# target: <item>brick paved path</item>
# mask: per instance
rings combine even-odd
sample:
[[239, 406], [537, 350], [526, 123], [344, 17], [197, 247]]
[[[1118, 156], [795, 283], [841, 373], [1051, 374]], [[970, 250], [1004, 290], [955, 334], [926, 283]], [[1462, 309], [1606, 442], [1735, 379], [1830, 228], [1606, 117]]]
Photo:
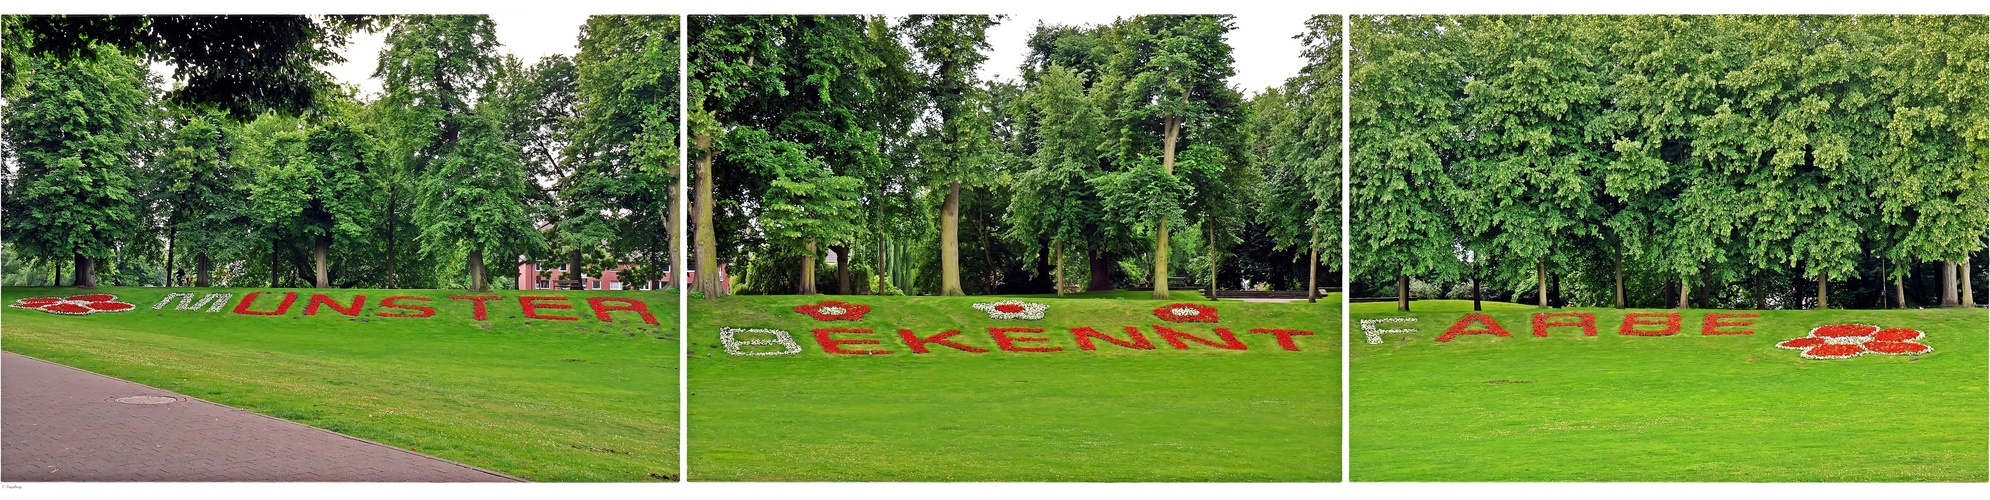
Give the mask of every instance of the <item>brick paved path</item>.
[[[465, 482], [516, 481], [520, 479], [424, 455], [8, 352], [0, 355], [0, 450], [0, 481], [274, 481]], [[118, 403], [111, 399], [131, 396], [170, 396], [178, 401], [147, 405]]]

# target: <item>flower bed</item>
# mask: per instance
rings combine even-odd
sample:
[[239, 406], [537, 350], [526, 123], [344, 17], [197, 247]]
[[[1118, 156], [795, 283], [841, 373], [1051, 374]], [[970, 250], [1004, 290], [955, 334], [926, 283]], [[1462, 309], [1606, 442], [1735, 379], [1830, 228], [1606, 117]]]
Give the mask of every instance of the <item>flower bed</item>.
[[1381, 329], [1376, 326], [1381, 323], [1415, 323], [1419, 318], [1411, 317], [1398, 317], [1394, 318], [1365, 319], [1360, 320], [1361, 330], [1368, 344], [1384, 344], [1383, 334], [1402, 333], [1415, 333], [1420, 331], [1416, 328], [1394, 329]]
[[[1490, 334], [1502, 337], [1512, 337], [1501, 324], [1491, 317], [1480, 313], [1471, 313], [1459, 320], [1443, 334], [1434, 341], [1439, 342], [1448, 342], [1460, 335]], [[1473, 329], [1465, 327], [1475, 322], [1485, 324], [1486, 328]]]
[[[1595, 316], [1590, 313], [1575, 312], [1577, 313], [1538, 313], [1532, 316], [1532, 334], [1538, 337], [1548, 337], [1547, 329], [1553, 327], [1581, 327], [1585, 336], [1597, 336], [1595, 325]], [[1553, 321], [1552, 318], [1575, 318], [1575, 321]]]
[[975, 303], [971, 306], [986, 313], [990, 319], [1007, 320], [1041, 320], [1048, 308], [1047, 304], [1027, 302], [1016, 300], [1003, 300], [991, 303]]
[[[774, 329], [721, 327], [720, 332], [720, 340], [728, 354], [742, 356], [775, 356], [796, 354], [802, 352], [801, 346], [793, 340], [792, 335], [785, 331]], [[779, 352], [747, 352], [740, 348], [750, 346], [780, 346], [784, 349]], [[736, 338], [738, 333], [757, 333], [773, 335], [774, 339], [740, 340]]]
[[862, 320], [864, 315], [872, 309], [868, 306], [832, 300], [828, 300], [817, 304], [797, 306], [793, 310], [811, 317], [820, 321], [833, 321], [837, 320], [858, 321]]
[[1218, 322], [1217, 308], [1187, 303], [1175, 303], [1152, 310], [1156, 316], [1163, 320], [1173, 322], [1204, 322], [1211, 323]]
[[[1681, 316], [1676, 313], [1627, 313], [1624, 321], [1620, 327], [1619, 335], [1644, 336], [1668, 336], [1676, 334], [1680, 330], [1681, 322]], [[1638, 325], [1660, 325], [1664, 327], [1657, 330], [1641, 330], [1634, 328]], [[1646, 320], [1641, 318], [1664, 318], [1663, 320], [1657, 321]]]
[[1810, 331], [1806, 336], [1788, 340], [1775, 344], [1778, 348], [1801, 350], [1801, 357], [1820, 360], [1853, 358], [1869, 353], [1896, 355], [1918, 355], [1932, 352], [1932, 347], [1916, 342], [1926, 336], [1922, 331], [1901, 328], [1885, 329], [1873, 325], [1855, 324], [1838, 324], [1820, 326]]
[[52, 314], [81, 316], [99, 313], [111, 313], [131, 311], [137, 307], [133, 304], [118, 302], [115, 295], [107, 294], [86, 294], [66, 297], [39, 297], [19, 299], [8, 307], [36, 310]]

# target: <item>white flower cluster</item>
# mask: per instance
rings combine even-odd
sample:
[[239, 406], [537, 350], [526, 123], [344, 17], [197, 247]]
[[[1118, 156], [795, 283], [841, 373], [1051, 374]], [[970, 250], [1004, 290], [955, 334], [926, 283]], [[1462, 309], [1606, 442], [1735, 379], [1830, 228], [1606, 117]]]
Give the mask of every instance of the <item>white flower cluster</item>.
[[1395, 317], [1391, 318], [1365, 319], [1360, 321], [1361, 328], [1368, 344], [1384, 344], [1382, 334], [1403, 333], [1415, 333], [1420, 331], [1416, 328], [1394, 329], [1380, 329], [1376, 326], [1381, 323], [1409, 322], [1414, 324], [1419, 318], [1411, 317]]
[[[971, 306], [986, 313], [993, 319], [1000, 319], [1041, 320], [1048, 307], [1046, 304], [1026, 302], [1017, 300], [1003, 300], [992, 303], [975, 303]], [[1021, 311], [1009, 312], [1003, 311], [1005, 304], [1010, 309], [1021, 307]], [[1197, 311], [1189, 311], [1192, 316]]]
[[159, 310], [177, 298], [179, 302], [175, 309], [180, 311], [197, 310], [204, 306], [208, 307], [206, 312], [213, 313], [220, 312], [233, 297], [233, 293], [210, 293], [197, 302], [193, 301], [194, 293], [186, 292], [175, 292], [167, 295], [154, 305], [152, 309]]
[[[796, 354], [802, 352], [801, 346], [794, 341], [792, 335], [785, 331], [772, 329], [721, 327], [719, 338], [728, 354], [742, 356], [772, 356]], [[747, 340], [742, 341], [736, 338], [737, 333], [760, 333], [773, 335], [773, 339]], [[782, 346], [784, 350], [779, 352], [748, 352], [741, 349], [748, 346]]]

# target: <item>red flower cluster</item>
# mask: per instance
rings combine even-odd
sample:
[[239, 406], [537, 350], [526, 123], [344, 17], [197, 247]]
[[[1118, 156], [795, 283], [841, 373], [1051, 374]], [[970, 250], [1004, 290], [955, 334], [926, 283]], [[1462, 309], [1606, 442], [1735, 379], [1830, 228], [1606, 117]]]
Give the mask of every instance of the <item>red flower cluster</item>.
[[[1540, 337], [1548, 337], [1547, 329], [1551, 327], [1581, 327], [1585, 336], [1597, 336], [1597, 331], [1595, 325], [1595, 316], [1590, 313], [1575, 312], [1573, 313], [1538, 313], [1533, 316], [1533, 335]], [[1551, 318], [1574, 318], [1574, 321], [1551, 321]]]
[[1812, 359], [1842, 359], [1856, 357], [1867, 353], [1919, 355], [1932, 351], [1931, 347], [1913, 341], [1926, 337], [1924, 333], [1916, 330], [1896, 328], [1884, 329], [1871, 325], [1853, 324], [1824, 325], [1814, 329], [1806, 336], [1775, 344], [1781, 348], [1802, 350], [1801, 357]]
[[[1682, 320], [1680, 314], [1674, 313], [1627, 313], [1625, 319], [1620, 328], [1619, 335], [1648, 336], [1670, 336], [1679, 332]], [[1660, 325], [1664, 328], [1657, 330], [1641, 330], [1635, 329], [1635, 325]], [[1646, 320], [1640, 318], [1665, 318], [1659, 321]]]
[[103, 312], [122, 312], [135, 309], [136, 305], [116, 301], [116, 296], [108, 294], [88, 294], [66, 297], [40, 297], [19, 299], [9, 307], [38, 310], [48, 313], [66, 315], [86, 315]]
[[[1461, 319], [1448, 329], [1445, 333], [1434, 341], [1441, 342], [1447, 342], [1460, 335], [1483, 334], [1491, 334], [1501, 337], [1512, 337], [1501, 324], [1491, 317], [1480, 313], [1471, 313]], [[1479, 322], [1487, 326], [1486, 328], [1476, 329], [1467, 329], [1466, 326], [1474, 322]]]
[[841, 320], [858, 321], [862, 320], [864, 315], [872, 309], [868, 305], [852, 304], [839, 301], [829, 300], [817, 304], [798, 306], [792, 310], [810, 316], [819, 321], [828, 321]]
[[1161, 319], [1172, 322], [1206, 322], [1211, 323], [1218, 322], [1217, 308], [1187, 303], [1175, 303], [1152, 310], [1154, 314]]

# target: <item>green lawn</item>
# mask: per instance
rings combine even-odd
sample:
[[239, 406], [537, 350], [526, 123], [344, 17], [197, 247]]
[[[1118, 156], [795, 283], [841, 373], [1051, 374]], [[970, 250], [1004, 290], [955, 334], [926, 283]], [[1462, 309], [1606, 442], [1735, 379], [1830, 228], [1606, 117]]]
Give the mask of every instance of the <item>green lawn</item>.
[[[1043, 321], [993, 320], [969, 304], [995, 300], [988, 297], [924, 297], [742, 296], [691, 303], [690, 478], [695, 481], [1336, 481], [1340, 480], [1340, 326], [1338, 302], [1289, 304], [1200, 301], [1218, 308], [1219, 323], [1166, 323], [1150, 311], [1169, 302], [1141, 300], [1030, 299], [1051, 305]], [[790, 331], [804, 351], [782, 356], [733, 356], [720, 346], [719, 329], [726, 326]], [[1082, 325], [1127, 340], [1123, 326], [1138, 326], [1157, 349], [1136, 350], [1098, 341], [1096, 351], [1080, 350], [1068, 329]], [[819, 328], [868, 328], [880, 334], [838, 333], [836, 339], [879, 339], [880, 344], [841, 347], [895, 351], [880, 355], [827, 354], [809, 332]], [[1225, 350], [1185, 341], [1190, 350], [1174, 349], [1154, 332], [1156, 324], [1218, 342], [1214, 327], [1230, 328], [1249, 349]], [[825, 300], [843, 300], [873, 307], [861, 321], [820, 322], [791, 309]], [[962, 333], [947, 340], [991, 351], [975, 354], [932, 344], [932, 354], [913, 354], [896, 332], [903, 327], [923, 337], [958, 328]], [[1035, 327], [1046, 332], [1011, 334], [1050, 338], [1018, 346], [1064, 349], [1055, 353], [999, 351], [987, 329], [993, 327]], [[1317, 335], [1292, 337], [1297, 351], [1285, 351], [1272, 335], [1248, 332], [1253, 328], [1311, 330]]]
[[[1681, 312], [1682, 328], [1677, 335], [1657, 337], [1618, 335], [1624, 312], [1605, 308], [1562, 309], [1596, 314], [1598, 335], [1590, 338], [1574, 327], [1551, 328], [1547, 338], [1531, 335], [1531, 308], [1487, 302], [1487, 312], [1514, 336], [1464, 335], [1444, 344], [1433, 341], [1470, 310], [1470, 301], [1417, 301], [1412, 307], [1418, 333], [1385, 335], [1386, 344], [1368, 345], [1359, 332], [1359, 319], [1398, 316], [1392, 303], [1355, 305], [1351, 328], [1351, 479], [1357, 481], [1629, 481], [1694, 482], [1985, 481], [1990, 400], [1986, 400], [1986, 312], [1981, 309], [1782, 311], [1634, 310], [1630, 312]], [[1869, 354], [1851, 359], [1811, 360], [1773, 344], [1806, 335], [1811, 328], [1840, 322], [1922, 330], [1934, 352], [1917, 357]], [[1701, 335], [1702, 318], [1708, 313], [1760, 312], [1759, 318], [1750, 335]]]
[[[487, 304], [487, 321], [474, 321], [470, 301], [447, 299], [467, 292], [442, 290], [326, 290], [326, 295], [350, 305], [355, 295], [367, 295], [366, 308], [352, 317], [322, 306], [313, 317], [302, 314], [312, 290], [295, 290], [300, 296], [285, 316], [234, 315], [233, 304], [216, 313], [151, 308], [169, 289], [105, 287], [97, 290], [9, 287], [4, 292], [5, 304], [21, 298], [107, 292], [139, 307], [132, 311], [71, 317], [6, 307], [0, 345], [7, 350], [537, 481], [660, 481], [678, 474], [678, 369], [675, 294], [637, 291], [497, 291], [481, 295], [505, 297]], [[643, 300], [661, 325], [648, 325], [634, 312], [612, 312], [613, 325], [595, 319], [586, 297], [617, 297]], [[518, 295], [572, 296], [573, 310], [540, 309], [542, 315], [580, 316], [578, 321], [525, 320]], [[410, 310], [381, 309], [380, 300], [388, 296], [430, 297], [430, 302], [400, 301], [434, 308], [438, 313], [428, 318], [380, 317], [380, 312], [418, 314]], [[251, 311], [272, 311], [281, 300], [283, 289], [261, 295]], [[181, 289], [200, 293], [233, 292], [236, 302], [253, 289]]]

